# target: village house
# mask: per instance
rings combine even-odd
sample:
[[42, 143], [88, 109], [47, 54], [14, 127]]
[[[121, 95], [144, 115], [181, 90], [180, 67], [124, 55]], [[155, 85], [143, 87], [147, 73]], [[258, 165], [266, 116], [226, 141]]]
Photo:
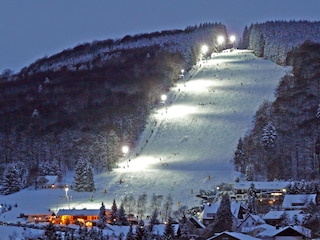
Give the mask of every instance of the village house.
[[310, 239], [311, 235], [311, 230], [303, 227], [301, 226], [287, 226], [283, 228], [281, 228], [269, 229], [264, 231], [257, 235], [257, 237], [263, 240], [284, 240], [288, 239], [293, 240], [299, 240]]
[[37, 179], [37, 187], [40, 188], [56, 188], [57, 186], [58, 180], [58, 176], [56, 175], [48, 175], [44, 176], [39, 176]]
[[[207, 204], [204, 206], [204, 210], [200, 213], [199, 218], [201, 220], [203, 224], [207, 226], [208, 225], [214, 221], [215, 215], [220, 205], [220, 202], [217, 202], [213, 203]], [[243, 205], [239, 202], [233, 202], [233, 200], [230, 204], [231, 210], [231, 212], [233, 216], [233, 224], [235, 228], [244, 217], [244, 215], [246, 212], [246, 210]]]
[[[85, 209], [61, 209], [57, 212], [56, 219], [52, 222], [60, 224], [79, 224], [88, 226], [92, 226], [95, 225], [95, 224], [98, 219], [100, 209], [89, 209], [83, 208]], [[109, 214], [109, 210], [106, 210], [106, 215], [108, 216]]]
[[282, 203], [282, 208], [285, 210], [295, 210], [306, 209], [307, 205], [312, 202], [317, 205], [318, 205], [319, 201], [317, 197], [317, 194], [286, 194]]
[[286, 188], [289, 184], [289, 182], [282, 182], [278, 181], [270, 182], [260, 182], [248, 181], [244, 181], [242, 182], [236, 182], [234, 185], [235, 196], [235, 200], [240, 201], [247, 201], [248, 199], [248, 189], [253, 185], [256, 191], [256, 194], [260, 201], [264, 201], [268, 203], [269, 204], [273, 204], [273, 202], [281, 199], [285, 193], [286, 192]]
[[301, 224], [306, 216], [308, 215], [302, 212], [302, 210], [287, 210], [289, 211], [283, 210], [277, 210], [279, 211], [274, 210], [270, 210], [268, 213], [263, 216], [263, 218], [265, 221], [267, 223], [274, 226], [280, 225], [283, 220], [287, 225], [292, 224], [296, 225], [297, 224]]
[[238, 230], [243, 233], [247, 230], [245, 229], [250, 229], [255, 226], [263, 224], [265, 224], [265, 222], [259, 215], [251, 214], [247, 214], [243, 220], [241, 222], [238, 227]]
[[30, 223], [32, 222], [37, 223], [44, 222], [48, 222], [52, 221], [53, 218], [54, 220], [54, 215], [53, 215], [50, 213], [42, 213], [44, 214], [39, 213], [37, 214], [29, 214], [23, 215], [27, 218], [27, 222]]
[[243, 227], [241, 232], [248, 235], [255, 237], [262, 232], [268, 230], [268, 229], [272, 230], [276, 227], [265, 223], [263, 224], [262, 224], [250, 227]]
[[209, 238], [206, 239], [208, 240], [259, 240], [261, 239], [257, 238], [241, 233], [235, 232], [224, 231], [226, 232], [224, 232], [217, 234], [216, 235]]

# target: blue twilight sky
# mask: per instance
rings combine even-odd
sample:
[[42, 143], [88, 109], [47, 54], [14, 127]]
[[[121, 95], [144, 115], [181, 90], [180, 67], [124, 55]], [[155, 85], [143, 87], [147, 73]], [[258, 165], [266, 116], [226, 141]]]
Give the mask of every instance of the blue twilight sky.
[[320, 0], [52, 0], [31, 0], [27, 1], [9, 0], [0, 0], [0, 74], [4, 69], [9, 68], [17, 72], [23, 67], [30, 64], [39, 58], [49, 56], [62, 50], [73, 47], [81, 43], [97, 40], [121, 38], [126, 35], [132, 35], [140, 33], [148, 33], [156, 31], [176, 29], [183, 29], [187, 26], [208, 22], [220, 22], [226, 25], [229, 34], [235, 33], [240, 37], [244, 27], [257, 22], [264, 22], [268, 20], [301, 20], [320, 21]]

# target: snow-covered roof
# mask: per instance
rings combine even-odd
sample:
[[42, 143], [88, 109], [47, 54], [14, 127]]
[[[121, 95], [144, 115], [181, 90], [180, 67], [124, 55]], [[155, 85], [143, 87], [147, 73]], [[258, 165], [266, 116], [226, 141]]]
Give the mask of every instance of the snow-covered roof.
[[47, 176], [42, 176], [37, 179], [40, 180], [38, 179], [43, 179], [47, 180], [46, 184], [51, 185], [56, 183], [57, 181], [58, 176], [56, 175], [45, 175]]
[[278, 189], [282, 189], [288, 186], [290, 182], [275, 181], [273, 182], [259, 182], [249, 181], [245, 181], [243, 182], [236, 182], [234, 185], [234, 189], [249, 189], [251, 186], [251, 184], [254, 184], [254, 187], [257, 189], [273, 190]]
[[248, 233], [254, 231], [258, 229], [262, 229], [261, 230], [260, 232], [264, 231], [268, 229], [275, 229], [275, 226], [273, 226], [269, 224], [263, 223], [265, 224], [262, 224], [254, 226], [247, 227], [243, 227], [241, 230], [242, 233]]
[[264, 224], [265, 223], [264, 219], [262, 219], [259, 215], [253, 214], [249, 214], [245, 216], [244, 220], [240, 223], [239, 227], [242, 225], [248, 220], [246, 219], [252, 218], [255, 223], [256, 223]]
[[[282, 233], [281, 236], [285, 236], [283, 234], [283, 232], [290, 230], [288, 229], [291, 229], [298, 233], [302, 236], [309, 237], [311, 236], [311, 230], [307, 228], [300, 226], [285, 226], [287, 227], [276, 229], [269, 229], [262, 232], [257, 235], [257, 237], [262, 237], [266, 238], [269, 237], [273, 237], [277, 236], [281, 233]], [[291, 235], [286, 235], [289, 236]]]
[[59, 211], [57, 213], [57, 217], [64, 216], [62, 215], [77, 216], [95, 216], [99, 215], [99, 209], [59, 209]]
[[[203, 219], [213, 219], [220, 205], [220, 202], [216, 202], [214, 203], [205, 205], [203, 212]], [[239, 202], [231, 202], [230, 205], [232, 215], [236, 218], [238, 218], [238, 215], [241, 207], [241, 203]]]
[[206, 227], [203, 223], [198, 220], [200, 219], [198, 219], [194, 216], [193, 215], [190, 219], [190, 221], [194, 223], [195, 224], [197, 224], [200, 228], [205, 229]]
[[257, 240], [260, 238], [256, 238], [242, 233], [234, 232], [225, 231], [207, 239], [208, 240], [214, 239], [220, 237], [222, 235], [227, 235], [236, 239], [241, 240]]
[[277, 220], [281, 219], [284, 214], [288, 215], [287, 216], [287, 218], [292, 219], [296, 216], [299, 221], [302, 221], [305, 216], [305, 214], [303, 214], [301, 210], [286, 210], [288, 211], [283, 210], [279, 211], [275, 211], [271, 210], [265, 215], [263, 217], [264, 220]]
[[283, 201], [282, 206], [285, 209], [300, 209], [304, 208], [311, 202], [316, 203], [316, 194], [286, 194]]

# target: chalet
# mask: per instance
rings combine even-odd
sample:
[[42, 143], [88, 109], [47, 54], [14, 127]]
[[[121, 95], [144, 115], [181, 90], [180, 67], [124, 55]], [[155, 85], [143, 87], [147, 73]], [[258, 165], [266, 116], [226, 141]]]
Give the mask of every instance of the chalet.
[[[74, 224], [78, 223], [83, 225], [90, 226], [94, 225], [97, 220], [99, 215], [100, 209], [59, 209], [56, 216], [58, 218], [53, 222], [55, 223], [68, 224]], [[107, 210], [106, 209], [106, 213], [107, 217], [109, 215], [109, 211]]]
[[58, 176], [56, 175], [48, 175], [44, 176], [40, 176], [37, 178], [37, 182], [38, 188], [56, 188], [56, 187], [58, 180]]
[[[199, 217], [202, 221], [203, 224], [207, 226], [208, 225], [214, 221], [214, 218], [217, 211], [220, 205], [220, 202], [216, 202], [214, 203], [213, 203], [205, 205], [203, 212], [199, 215]], [[233, 222], [235, 226], [237, 226], [240, 220], [244, 219], [244, 215], [246, 212], [246, 210], [243, 205], [239, 202], [234, 202], [232, 201], [230, 205], [232, 214], [233, 216]]]
[[282, 208], [286, 210], [296, 210], [305, 209], [309, 203], [313, 202], [313, 203], [317, 205], [318, 204], [317, 195], [318, 194], [286, 194], [284, 197], [283, 203], [282, 204]]
[[257, 195], [261, 202], [262, 201], [266, 201], [271, 204], [272, 204], [273, 201], [278, 200], [283, 196], [286, 191], [286, 187], [291, 183], [289, 182], [282, 182], [278, 181], [270, 182], [258, 182], [244, 181], [242, 182], [236, 182], [234, 185], [235, 196], [235, 200], [240, 201], [247, 201], [248, 199], [248, 189], [251, 187], [252, 183], [254, 187]]
[[302, 212], [302, 210], [291, 210], [287, 211], [283, 210], [278, 211], [272, 210], [263, 216], [263, 218], [265, 221], [267, 223], [274, 226], [279, 225], [282, 221], [286, 220], [287, 224], [301, 224], [306, 216], [308, 215]]
[[311, 235], [311, 230], [303, 227], [301, 226], [287, 226], [283, 228], [280, 228], [271, 229], [264, 231], [257, 235], [257, 237], [261, 239], [272, 240], [280, 240], [284, 239], [297, 240], [310, 239]]
[[50, 213], [45, 213], [41, 214], [30, 214], [24, 215], [27, 217], [27, 221], [28, 223], [32, 222], [36, 223], [45, 222], [50, 222], [54, 217], [55, 216]]
[[240, 232], [245, 232], [245, 229], [251, 228], [255, 226], [260, 225], [265, 223], [265, 219], [264, 221], [259, 215], [251, 214], [247, 214], [243, 220], [239, 225], [238, 228]]
[[259, 240], [259, 238], [256, 238], [242, 233], [234, 232], [225, 231], [225, 232], [220, 233], [207, 239], [208, 240], [241, 240]]

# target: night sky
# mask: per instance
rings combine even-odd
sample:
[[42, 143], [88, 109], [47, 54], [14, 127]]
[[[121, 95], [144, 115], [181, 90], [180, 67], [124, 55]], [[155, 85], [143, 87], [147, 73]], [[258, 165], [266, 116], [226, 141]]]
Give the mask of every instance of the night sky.
[[129, 35], [165, 30], [179, 29], [207, 22], [220, 22], [226, 25], [229, 34], [236, 34], [238, 39], [242, 34], [243, 28], [253, 23], [264, 22], [270, 20], [301, 20], [320, 21], [320, 0], [314, 0], [201, 0], [76, 0], [56, 0], [52, 1], [42, 0], [23, 1], [13, 0], [0, 0], [0, 74], [4, 69], [9, 68], [17, 72], [23, 67], [28, 65], [38, 59], [61, 51], [85, 42], [91, 42], [95, 40], [114, 39]]

